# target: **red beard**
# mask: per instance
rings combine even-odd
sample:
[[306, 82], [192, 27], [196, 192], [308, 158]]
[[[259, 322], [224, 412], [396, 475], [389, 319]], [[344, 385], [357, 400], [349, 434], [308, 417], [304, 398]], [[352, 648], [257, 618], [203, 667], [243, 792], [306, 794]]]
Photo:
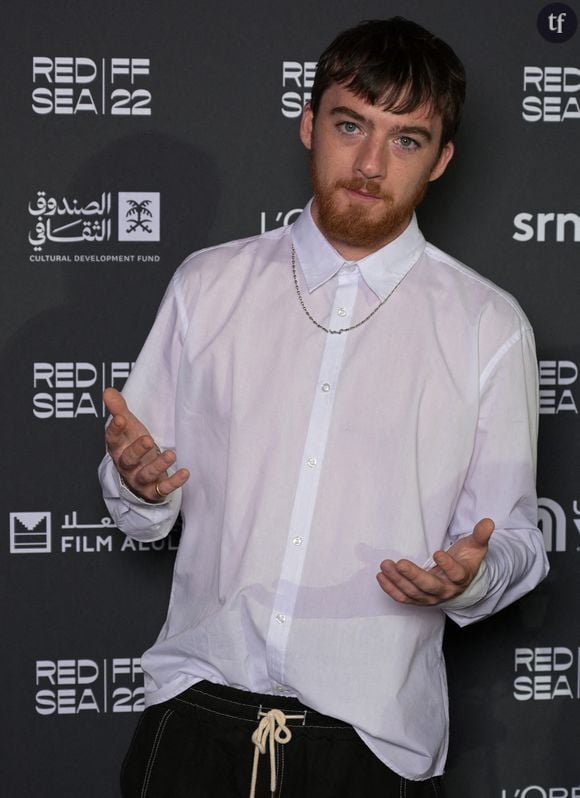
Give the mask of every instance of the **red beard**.
[[[362, 178], [354, 178], [349, 181], [338, 181], [328, 188], [320, 179], [312, 156], [310, 162], [311, 179], [317, 212], [317, 222], [322, 232], [329, 240], [338, 242], [354, 247], [362, 247], [376, 250], [395, 238], [403, 231], [416, 207], [424, 197], [429, 181], [425, 181], [404, 205], [395, 205], [393, 198], [388, 194], [381, 192], [380, 183]], [[379, 215], [371, 215], [363, 204], [340, 209], [335, 201], [336, 193], [339, 189], [361, 190], [380, 198], [383, 204], [383, 212]]]

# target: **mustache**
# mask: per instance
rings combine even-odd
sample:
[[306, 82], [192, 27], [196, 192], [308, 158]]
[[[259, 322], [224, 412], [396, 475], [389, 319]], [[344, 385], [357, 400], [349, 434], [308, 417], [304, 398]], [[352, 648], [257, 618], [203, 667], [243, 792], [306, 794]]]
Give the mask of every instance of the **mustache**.
[[387, 199], [389, 196], [381, 192], [381, 188], [379, 183], [375, 181], [361, 177], [346, 181], [347, 180], [337, 182], [337, 188], [343, 188], [355, 191], [363, 191], [368, 194], [380, 198]]

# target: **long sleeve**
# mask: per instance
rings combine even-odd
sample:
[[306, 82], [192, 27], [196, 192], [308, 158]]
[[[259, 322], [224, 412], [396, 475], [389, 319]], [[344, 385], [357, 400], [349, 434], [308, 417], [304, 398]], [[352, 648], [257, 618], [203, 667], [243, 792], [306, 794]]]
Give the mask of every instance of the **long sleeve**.
[[[175, 438], [175, 395], [184, 336], [187, 328], [187, 316], [180, 286], [180, 272], [178, 271], [169, 286], [160, 306], [155, 322], [123, 391], [124, 396], [131, 411], [144, 423], [159, 446], [164, 449], [172, 449], [178, 453]], [[181, 490], [175, 491], [165, 502], [152, 504], [140, 499], [123, 485], [112, 460], [107, 453], [100, 465], [99, 473], [104, 499], [111, 516], [118, 528], [130, 536], [145, 541], [155, 540], [166, 536], [174, 525], [181, 506]]]
[[521, 324], [484, 367], [480, 379], [480, 411], [470, 467], [449, 530], [451, 542], [470, 532], [480, 518], [487, 516], [493, 519], [496, 527], [491, 539], [488, 552], [476, 580], [463, 595], [443, 606], [447, 615], [461, 626], [481, 619], [515, 601], [535, 586], [548, 573], [548, 564], [541, 533], [537, 527], [537, 501], [535, 489], [536, 451], [538, 410], [537, 371], [533, 333], [528, 326]]

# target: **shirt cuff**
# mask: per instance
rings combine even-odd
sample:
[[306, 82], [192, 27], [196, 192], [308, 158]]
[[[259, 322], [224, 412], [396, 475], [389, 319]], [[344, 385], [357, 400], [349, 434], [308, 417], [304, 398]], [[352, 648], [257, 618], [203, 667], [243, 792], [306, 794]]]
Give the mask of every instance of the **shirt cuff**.
[[472, 606], [484, 598], [487, 594], [491, 582], [491, 578], [487, 564], [483, 560], [475, 577], [465, 590], [459, 595], [453, 598], [438, 604], [438, 608], [445, 610], [460, 610]]
[[162, 499], [161, 498], [157, 501], [149, 501], [135, 494], [116, 469], [115, 470], [119, 484], [119, 496], [131, 504], [143, 505], [151, 507], [158, 506], [162, 506], [168, 503], [170, 493]]

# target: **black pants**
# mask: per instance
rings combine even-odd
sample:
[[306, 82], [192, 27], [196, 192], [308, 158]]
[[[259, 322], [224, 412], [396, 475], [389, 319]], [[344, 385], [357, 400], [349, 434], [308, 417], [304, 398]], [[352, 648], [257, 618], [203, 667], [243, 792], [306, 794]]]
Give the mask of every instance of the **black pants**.
[[270, 709], [276, 708], [288, 715], [300, 715], [300, 719], [286, 720], [292, 738], [285, 744], [275, 743], [276, 790], [271, 792], [270, 758], [266, 742], [266, 755], [259, 755], [255, 798], [350, 798], [444, 798], [439, 777], [419, 782], [406, 780], [389, 769], [372, 753], [348, 724], [310, 710], [292, 698], [250, 693], [201, 681], [170, 701], [149, 708], [143, 713], [124, 763], [121, 776], [123, 798], [249, 798], [255, 747], [251, 736]]

